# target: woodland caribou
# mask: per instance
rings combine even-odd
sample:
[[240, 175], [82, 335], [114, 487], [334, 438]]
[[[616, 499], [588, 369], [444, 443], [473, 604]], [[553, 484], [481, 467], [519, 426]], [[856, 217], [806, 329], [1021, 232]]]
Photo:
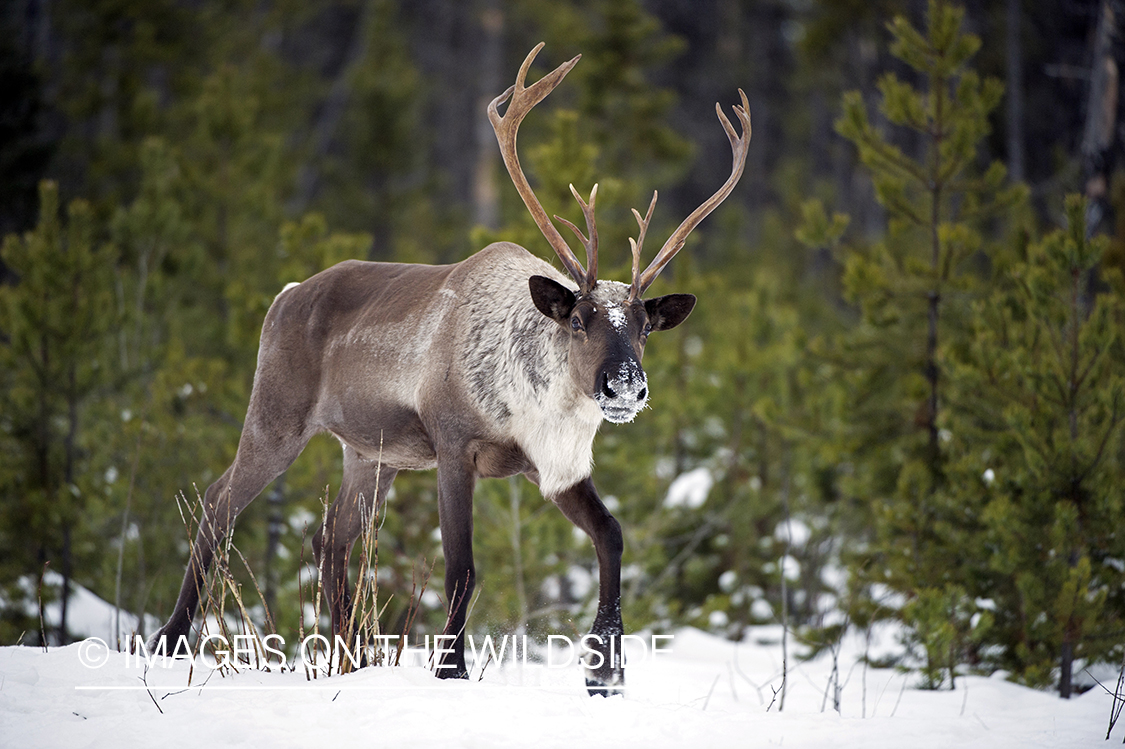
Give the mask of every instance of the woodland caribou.
[[642, 295], [704, 217], [729, 195], [742, 174], [751, 132], [747, 99], [733, 109], [743, 129], [740, 137], [717, 104], [716, 110], [733, 148], [733, 169], [725, 184], [678, 227], [643, 273], [638, 266], [656, 194], [644, 218], [634, 209], [640, 232], [632, 247], [632, 284], [597, 280], [598, 238], [594, 217], [596, 184], [587, 203], [574, 191], [587, 223], [587, 236], [563, 218], [587, 250], [585, 270], [550, 220], [523, 175], [516, 152], [516, 134], [523, 117], [558, 85], [580, 58], [575, 57], [527, 88], [523, 83], [542, 43], [525, 58], [514, 85], [490, 103], [488, 111], [508, 171], [519, 194], [568, 273], [569, 278], [514, 243], [494, 243], [460, 263], [442, 266], [345, 261], [281, 292], [266, 315], [249, 406], [234, 462], [206, 491], [202, 518], [175, 610], [160, 632], [173, 642], [189, 632], [214, 550], [240, 511], [293, 462], [313, 435], [330, 431], [343, 445], [343, 483], [313, 541], [336, 634], [349, 611], [348, 556], [361, 530], [361, 519], [383, 502], [398, 471], [437, 468], [438, 500], [449, 632], [458, 636], [438, 667], [439, 677], [467, 677], [462, 633], [475, 579], [472, 548], [472, 502], [476, 479], [524, 474], [575, 524], [593, 539], [600, 571], [599, 605], [591, 633], [601, 638], [602, 664], [586, 670], [590, 694], [613, 692], [623, 683], [619, 638], [623, 631], [619, 605], [622, 532], [591, 482], [592, 443], [601, 421], [628, 422], [645, 406], [649, 396], [641, 359], [649, 333], [675, 327], [687, 317], [696, 302], [691, 294], [675, 294], [644, 300]]

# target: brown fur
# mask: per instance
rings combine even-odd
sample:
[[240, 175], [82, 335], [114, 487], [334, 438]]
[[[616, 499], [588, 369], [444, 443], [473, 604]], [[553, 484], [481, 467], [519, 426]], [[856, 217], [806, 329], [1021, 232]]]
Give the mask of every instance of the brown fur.
[[[340, 632], [348, 607], [347, 561], [365, 513], [383, 501], [398, 471], [438, 468], [439, 512], [446, 563], [445, 590], [450, 606], [448, 632], [460, 634], [475, 578], [472, 556], [472, 492], [477, 478], [527, 474], [562, 511], [594, 539], [602, 572], [601, 603], [594, 633], [619, 634], [620, 529], [601, 502], [589, 479], [589, 447], [601, 415], [593, 400], [624, 365], [638, 368], [653, 313], [659, 326], [660, 300], [625, 305], [613, 324], [605, 300], [625, 301], [626, 288], [603, 284], [599, 293], [579, 300], [568, 280], [521, 248], [501, 242], [453, 266], [426, 266], [346, 261], [280, 293], [266, 316], [250, 403], [234, 463], [205, 493], [203, 519], [175, 611], [161, 632], [173, 638], [189, 631], [204, 573], [237, 515], [275, 478], [288, 467], [315, 433], [331, 432], [344, 444], [344, 479], [323, 527], [313, 537], [314, 552], [322, 568], [335, 632]], [[545, 448], [522, 427], [540, 422], [558, 430], [549, 453], [574, 454], [573, 466], [539, 465], [532, 456]], [[530, 279], [535, 276], [569, 301], [557, 309], [556, 320], [545, 317], [535, 305]], [[439, 675], [462, 676], [466, 673], [461, 637]], [[621, 668], [608, 663], [599, 676], [609, 684]], [[579, 418], [576, 429], [565, 424], [568, 418]]]

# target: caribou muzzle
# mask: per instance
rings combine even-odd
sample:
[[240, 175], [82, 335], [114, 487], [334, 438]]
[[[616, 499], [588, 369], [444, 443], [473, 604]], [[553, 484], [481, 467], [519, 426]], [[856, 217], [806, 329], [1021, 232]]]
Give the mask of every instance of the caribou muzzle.
[[648, 398], [647, 379], [645, 372], [635, 360], [606, 363], [598, 377], [598, 386], [595, 399], [607, 420], [614, 423], [629, 423], [646, 406]]

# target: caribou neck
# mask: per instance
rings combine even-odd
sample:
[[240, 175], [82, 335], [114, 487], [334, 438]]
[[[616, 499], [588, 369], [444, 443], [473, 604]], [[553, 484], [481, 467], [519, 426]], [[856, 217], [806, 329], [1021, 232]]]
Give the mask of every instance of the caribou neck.
[[497, 242], [472, 257], [464, 275], [454, 274], [447, 283], [457, 286], [458, 301], [470, 308], [457, 329], [452, 332], [454, 349], [464, 352], [459, 363], [468, 400], [482, 423], [490, 425], [486, 440], [515, 443], [537, 471], [541, 492], [548, 498], [591, 475], [592, 443], [603, 416], [595, 401], [568, 377], [568, 343], [566, 334], [536, 309], [530, 299], [527, 279], [533, 275], [545, 275], [573, 287], [572, 281], [517, 245]]

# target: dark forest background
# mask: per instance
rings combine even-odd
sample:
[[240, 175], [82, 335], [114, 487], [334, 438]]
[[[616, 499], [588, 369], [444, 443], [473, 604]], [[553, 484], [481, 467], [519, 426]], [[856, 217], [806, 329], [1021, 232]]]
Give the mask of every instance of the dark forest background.
[[[935, 689], [968, 672], [996, 672], [1069, 695], [1086, 663], [1121, 662], [1125, 640], [1125, 341], [1125, 181], [1120, 170], [1124, 5], [1118, 0], [1013, 0], [956, 4], [887, 0], [596, 0], [344, 1], [8, 0], [0, 11], [0, 388], [0, 643], [73, 640], [64, 605], [75, 583], [130, 612], [168, 615], [188, 556], [187, 509], [232, 459], [250, 388], [261, 321], [279, 289], [345, 258], [453, 263], [500, 237], [552, 258], [504, 173], [484, 106], [510, 84], [527, 50], [546, 41], [532, 78], [581, 52], [583, 61], [522, 127], [521, 158], [548, 212], [579, 220], [567, 186], [599, 187], [602, 277], [627, 279], [633, 208], [661, 191], [650, 235], [666, 235], [727, 177], [731, 151], [713, 110], [748, 94], [754, 131], [744, 178], [731, 197], [698, 229], [652, 291], [692, 291], [701, 301], [687, 324], [654, 340], [645, 359], [654, 399], [633, 425], [604, 427], [595, 446], [595, 482], [625, 529], [624, 619], [629, 630], [693, 625], [737, 639], [752, 624], [782, 623], [815, 649], [833, 646], [845, 632], [896, 619], [904, 634], [902, 662]], [[482, 631], [584, 632], [592, 618], [597, 586], [593, 548], [523, 479], [481, 483], [475, 505], [479, 598], [470, 625]], [[282, 633], [309, 621], [310, 537], [339, 480], [339, 445], [321, 437], [241, 518], [233, 538], [262, 592], [244, 595], [262, 624], [267, 606]], [[384, 630], [401, 631], [424, 573], [436, 562], [428, 591], [442, 590], [433, 474], [399, 475], [379, 537], [378, 580]], [[429, 592], [415, 627], [440, 631], [443, 604]], [[39, 625], [38, 598], [63, 600], [62, 620], [45, 632]]]

